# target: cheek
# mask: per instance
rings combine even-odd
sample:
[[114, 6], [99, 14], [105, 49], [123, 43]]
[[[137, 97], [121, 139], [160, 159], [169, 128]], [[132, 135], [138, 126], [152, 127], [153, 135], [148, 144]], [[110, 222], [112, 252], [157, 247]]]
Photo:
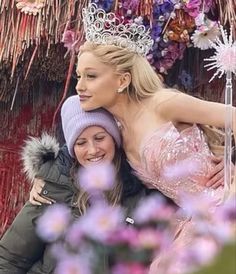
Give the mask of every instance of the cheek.
[[114, 93], [117, 89], [118, 88], [118, 84], [116, 80], [111, 76], [109, 75], [110, 76], [105, 76], [99, 79], [98, 80], [96, 84], [95, 89], [99, 90], [99, 93], [102, 93], [107, 95], [110, 94]]
[[112, 139], [111, 141], [107, 142], [104, 147], [105, 151], [106, 149], [107, 155], [107, 160], [111, 161], [112, 162], [114, 158], [115, 154], [115, 145]]
[[79, 163], [79, 164], [83, 165], [84, 162], [83, 151], [82, 149], [76, 146], [75, 148], [74, 146], [74, 152], [76, 159]]

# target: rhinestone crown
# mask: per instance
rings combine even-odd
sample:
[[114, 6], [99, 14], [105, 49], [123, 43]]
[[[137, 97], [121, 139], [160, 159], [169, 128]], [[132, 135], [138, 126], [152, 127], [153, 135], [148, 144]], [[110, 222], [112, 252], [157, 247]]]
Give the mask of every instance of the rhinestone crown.
[[126, 48], [131, 51], [139, 54], [143, 56], [147, 55], [152, 47], [154, 42], [149, 33], [149, 30], [146, 30], [144, 25], [139, 25], [135, 23], [125, 23], [122, 19], [117, 17], [113, 12], [106, 13], [103, 9], [99, 8], [93, 3], [88, 5], [88, 7], [84, 8], [82, 12], [86, 40], [93, 43], [97, 44], [110, 45], [115, 45], [119, 47]]

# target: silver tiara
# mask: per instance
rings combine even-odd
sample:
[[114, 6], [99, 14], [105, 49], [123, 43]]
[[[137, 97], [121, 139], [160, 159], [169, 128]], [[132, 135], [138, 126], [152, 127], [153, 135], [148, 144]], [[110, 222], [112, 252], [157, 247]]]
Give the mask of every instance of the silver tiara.
[[122, 19], [117, 17], [113, 12], [107, 13], [102, 9], [98, 8], [96, 4], [93, 3], [88, 5], [88, 7], [84, 8], [82, 12], [86, 40], [93, 43], [97, 44], [110, 45], [115, 45], [129, 50], [144, 56], [149, 52], [152, 47], [154, 42], [149, 33], [149, 30], [146, 30], [144, 25], [139, 25], [135, 23], [125, 23]]

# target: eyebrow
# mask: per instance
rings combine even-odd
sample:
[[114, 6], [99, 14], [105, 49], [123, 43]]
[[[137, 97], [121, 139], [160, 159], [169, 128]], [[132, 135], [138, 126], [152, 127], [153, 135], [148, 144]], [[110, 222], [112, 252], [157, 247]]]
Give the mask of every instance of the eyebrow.
[[[96, 70], [96, 68], [86, 67], [84, 70], [86, 71], [91, 70]], [[78, 68], [77, 70], [76, 68], [76, 73], [79, 74]]]

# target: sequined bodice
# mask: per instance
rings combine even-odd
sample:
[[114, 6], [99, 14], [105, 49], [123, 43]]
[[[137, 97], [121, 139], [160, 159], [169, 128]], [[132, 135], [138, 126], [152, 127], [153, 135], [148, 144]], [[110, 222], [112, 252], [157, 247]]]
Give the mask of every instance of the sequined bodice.
[[212, 196], [219, 198], [222, 196], [223, 188], [218, 188], [216, 191], [204, 186], [208, 179], [207, 177], [215, 165], [211, 160], [212, 154], [205, 140], [204, 134], [196, 124], [179, 132], [172, 122], [168, 122], [162, 126], [153, 133], [141, 144], [140, 151], [141, 165], [133, 167], [136, 171], [137, 175], [146, 183], [149, 188], [156, 188], [175, 201], [180, 206], [180, 192], [207, 192]]

